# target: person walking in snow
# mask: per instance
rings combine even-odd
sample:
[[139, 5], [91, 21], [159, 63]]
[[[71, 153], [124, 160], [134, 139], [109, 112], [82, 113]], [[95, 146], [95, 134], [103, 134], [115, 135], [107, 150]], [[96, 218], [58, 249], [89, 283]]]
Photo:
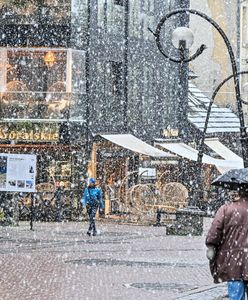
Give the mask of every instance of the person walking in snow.
[[90, 178], [89, 181], [88, 186], [84, 191], [82, 200], [81, 200], [84, 207], [86, 207], [89, 218], [89, 228], [87, 232], [87, 235], [91, 236], [91, 233], [94, 237], [97, 233], [95, 221], [96, 213], [98, 209], [103, 210], [104, 206], [102, 198], [102, 192], [100, 188], [96, 187], [96, 182], [94, 178]]
[[220, 207], [215, 216], [206, 238], [207, 253], [207, 257], [210, 261], [210, 269], [215, 283], [219, 283], [224, 281], [228, 281], [228, 292], [230, 300], [244, 300], [246, 293], [248, 298], [248, 191], [240, 191], [239, 193], [239, 198], [230, 203], [227, 203]]

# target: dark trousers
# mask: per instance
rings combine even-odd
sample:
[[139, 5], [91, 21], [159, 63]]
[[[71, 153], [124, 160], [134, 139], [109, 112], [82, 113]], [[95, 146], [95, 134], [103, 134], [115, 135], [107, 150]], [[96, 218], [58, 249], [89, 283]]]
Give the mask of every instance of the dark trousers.
[[99, 206], [94, 206], [88, 205], [87, 207], [87, 211], [89, 218], [89, 227], [88, 232], [91, 232], [93, 230], [94, 233], [96, 233], [96, 229], [95, 220], [96, 214], [98, 207]]

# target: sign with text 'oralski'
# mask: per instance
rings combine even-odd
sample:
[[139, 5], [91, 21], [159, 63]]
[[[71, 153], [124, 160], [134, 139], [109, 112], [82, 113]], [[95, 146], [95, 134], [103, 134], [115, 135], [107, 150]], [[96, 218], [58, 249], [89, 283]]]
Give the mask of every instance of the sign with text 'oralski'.
[[59, 125], [57, 124], [33, 124], [29, 122], [24, 123], [10, 124], [0, 124], [0, 141], [13, 141], [34, 142], [58, 142], [59, 140]]
[[0, 191], [26, 192], [35, 192], [36, 162], [36, 155], [22, 154], [10, 154], [0, 153]]

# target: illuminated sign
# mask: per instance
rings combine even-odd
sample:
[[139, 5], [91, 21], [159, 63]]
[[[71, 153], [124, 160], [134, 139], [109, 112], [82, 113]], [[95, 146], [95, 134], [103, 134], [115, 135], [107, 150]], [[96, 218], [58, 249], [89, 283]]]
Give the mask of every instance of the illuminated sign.
[[0, 124], [0, 140], [5, 141], [22, 141], [45, 142], [55, 142], [59, 141], [59, 126], [53, 124], [52, 126], [48, 125], [40, 124], [29, 124], [28, 126], [24, 124], [20, 124], [16, 125], [12, 124], [11, 125], [5, 124]]
[[164, 165], [177, 165], [178, 163], [178, 161], [174, 160], [151, 160], [150, 164], [151, 166]]
[[160, 131], [162, 137], [178, 137], [178, 129], [174, 128], [169, 128], [165, 129], [162, 129], [161, 132]]

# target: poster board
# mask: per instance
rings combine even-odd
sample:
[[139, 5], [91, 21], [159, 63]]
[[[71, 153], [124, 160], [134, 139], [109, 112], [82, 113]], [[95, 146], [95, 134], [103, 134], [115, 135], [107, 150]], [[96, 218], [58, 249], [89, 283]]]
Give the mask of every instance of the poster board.
[[35, 192], [36, 168], [36, 155], [22, 154], [10, 154], [0, 153], [0, 191], [27, 192]]
[[139, 176], [140, 176], [145, 179], [156, 179], [157, 177], [156, 168], [146, 168], [140, 167], [139, 170]]

